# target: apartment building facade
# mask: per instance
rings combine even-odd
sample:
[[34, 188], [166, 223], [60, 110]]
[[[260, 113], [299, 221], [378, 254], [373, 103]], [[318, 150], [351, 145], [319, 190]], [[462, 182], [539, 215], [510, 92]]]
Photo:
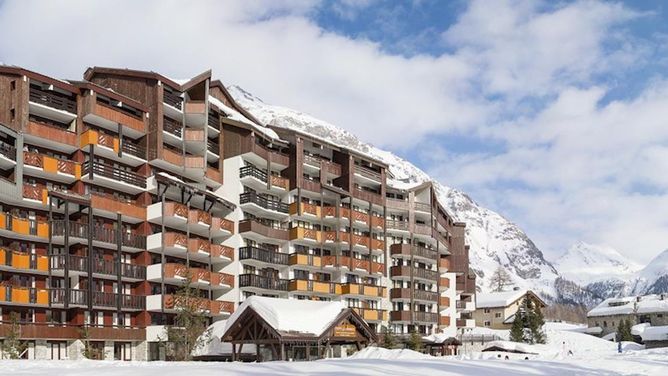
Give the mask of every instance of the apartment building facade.
[[186, 281], [199, 290], [202, 310], [214, 321], [226, 318], [247, 296], [258, 295], [295, 299], [341, 300], [356, 310], [376, 331], [387, 325], [399, 334], [416, 330], [426, 334], [466, 326], [467, 304], [475, 290], [475, 281], [468, 269], [468, 251], [464, 239], [464, 224], [454, 222], [437, 201], [431, 184], [399, 189], [394, 187], [386, 165], [365, 155], [292, 130], [264, 126], [234, 101], [220, 81], [212, 80], [210, 71], [180, 82], [153, 72], [97, 67], [86, 70], [82, 81], [62, 81], [20, 68], [0, 66], [0, 193], [2, 205], [0, 216], [0, 338], [6, 334], [10, 317], [19, 317], [22, 337], [30, 343], [24, 358], [80, 359], [82, 328], [86, 326], [88, 338], [108, 359], [149, 360], [164, 358], [159, 342], [164, 339], [165, 327], [173, 323], [176, 290]]

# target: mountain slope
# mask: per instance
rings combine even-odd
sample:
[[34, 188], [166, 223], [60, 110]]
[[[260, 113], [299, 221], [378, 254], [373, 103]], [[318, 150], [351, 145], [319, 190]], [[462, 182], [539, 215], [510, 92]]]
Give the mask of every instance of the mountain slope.
[[564, 254], [555, 261], [554, 265], [563, 277], [584, 286], [592, 283], [605, 281], [614, 279], [619, 280], [624, 280], [630, 278], [633, 274], [641, 269], [641, 266], [629, 260], [611, 247], [599, 245], [594, 245], [582, 242], [579, 242], [574, 245]]
[[[489, 277], [498, 266], [505, 267], [518, 287], [533, 289], [549, 300], [557, 299], [559, 294], [555, 289], [555, 282], [558, 277], [557, 271], [544, 257], [542, 253], [520, 228], [497, 213], [480, 206], [464, 193], [435, 182], [439, 202], [458, 220], [467, 223], [467, 240], [470, 245], [470, 258], [471, 266], [478, 276], [478, 288], [483, 291], [489, 291]], [[258, 98], [236, 86], [230, 86], [228, 89], [237, 102], [265, 124], [296, 130], [337, 145], [353, 149], [358, 152], [381, 160], [387, 164], [392, 177], [389, 183], [395, 186], [410, 185], [432, 180], [427, 174], [409, 162], [393, 154], [363, 142], [349, 132], [304, 113], [287, 108], [267, 104]]]

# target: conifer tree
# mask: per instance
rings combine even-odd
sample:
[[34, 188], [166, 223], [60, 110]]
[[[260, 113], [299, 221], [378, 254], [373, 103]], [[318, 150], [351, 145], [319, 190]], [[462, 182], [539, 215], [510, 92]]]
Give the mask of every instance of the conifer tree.
[[508, 273], [502, 266], [498, 266], [496, 270], [493, 273], [490, 278], [490, 286], [494, 292], [500, 292], [504, 291], [508, 287], [514, 284], [511, 277]]
[[510, 340], [514, 342], [526, 342], [525, 334], [525, 330], [524, 311], [520, 308], [516, 313], [514, 319], [510, 332]]
[[397, 340], [393, 333], [387, 327], [383, 327], [382, 334], [383, 332], [383, 339], [381, 344], [381, 348], [382, 347], [389, 349], [393, 349], [397, 347]]
[[543, 328], [545, 321], [543, 315], [539, 306], [525, 298], [528, 302], [527, 303], [528, 309], [527, 322], [528, 330], [529, 328], [530, 343], [535, 343], [544, 344], [546, 341], [546, 337]]
[[410, 334], [409, 339], [408, 337], [407, 347], [412, 350], [417, 351], [421, 351], [422, 347], [422, 337], [417, 331], [413, 330]]
[[19, 315], [15, 312], [10, 313], [10, 321], [9, 328], [2, 344], [2, 352], [4, 358], [13, 359], [19, 359], [28, 346], [27, 342], [20, 340], [21, 332], [19, 321]]
[[624, 319], [619, 322], [619, 324], [617, 328], [617, 340], [620, 341], [634, 341], [633, 336], [631, 332], [631, 326], [632, 326], [631, 322], [627, 319]]

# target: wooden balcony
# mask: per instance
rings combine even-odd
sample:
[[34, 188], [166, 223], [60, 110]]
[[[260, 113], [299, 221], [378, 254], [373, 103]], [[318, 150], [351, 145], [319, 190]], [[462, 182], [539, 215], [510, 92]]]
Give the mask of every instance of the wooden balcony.
[[[50, 340], [72, 340], [81, 339], [82, 327], [77, 325], [58, 324], [48, 323], [31, 323], [33, 324], [21, 323], [21, 340], [45, 339]], [[147, 338], [145, 329], [139, 328], [107, 327], [95, 326], [91, 326], [87, 328], [89, 340], [102, 341], [106, 340], [127, 341], [143, 341]], [[5, 337], [12, 327], [6, 323], [0, 326], [0, 337]]]
[[82, 170], [80, 164], [69, 160], [58, 159], [44, 154], [24, 151], [23, 153], [24, 165], [33, 168], [37, 171], [37, 174], [43, 177], [49, 177], [55, 180], [70, 182], [81, 178]]
[[337, 288], [337, 284], [332, 282], [327, 282], [310, 280], [306, 280], [294, 279], [295, 280], [290, 280], [289, 284], [288, 291], [311, 292], [325, 294], [338, 294]]
[[301, 187], [306, 190], [312, 192], [319, 193], [323, 190], [319, 181], [302, 178], [301, 183], [302, 181]]
[[31, 200], [38, 201], [45, 205], [48, 203], [48, 193], [47, 189], [43, 186], [36, 186], [29, 184], [24, 183], [22, 192], [23, 198]]
[[408, 266], [392, 266], [390, 269], [390, 277], [399, 277], [410, 278], [410, 277], [428, 280], [431, 281], [437, 281], [439, 277], [439, 272], [420, 268], [412, 268]]
[[341, 285], [341, 295], [356, 295], [368, 297], [384, 297], [386, 294], [386, 288], [381, 286], [358, 284], [350, 283], [346, 283]]
[[74, 148], [78, 148], [76, 133], [68, 131], [69, 130], [56, 126], [34, 121], [29, 121], [25, 133], [32, 136], [60, 144], [64, 144]]
[[439, 297], [438, 293], [430, 291], [420, 290], [408, 288], [392, 288], [390, 292], [390, 299], [399, 299], [406, 300], [411, 299], [423, 301], [433, 302], [437, 302]]
[[439, 287], [443, 289], [448, 289], [450, 286], [450, 279], [448, 278], [439, 278], [438, 284], [439, 282]]
[[224, 259], [232, 261], [234, 260], [234, 248], [226, 246], [216, 244], [212, 244], [210, 249], [211, 253], [211, 257], [214, 258]]
[[230, 220], [224, 218], [216, 217], [212, 217], [212, 221], [211, 225], [213, 230], [219, 230], [219, 232], [223, 232], [229, 234], [227, 235], [231, 235], [235, 233], [234, 226], [234, 222]]
[[301, 208], [301, 215], [307, 215], [313, 216], [319, 219], [321, 211], [319, 206], [307, 203], [301, 202], [303, 203], [292, 202], [289, 207], [289, 215], [298, 215], [298, 209]]
[[240, 205], [249, 204], [254, 204], [266, 210], [272, 211], [285, 214], [289, 214], [289, 205], [280, 201], [276, 200], [272, 200], [265, 197], [261, 196], [254, 192], [248, 192], [240, 194]]
[[369, 225], [369, 215], [366, 213], [359, 211], [356, 210], [352, 210], [351, 213], [353, 218], [352, 218], [354, 222], [363, 223], [361, 224]]
[[439, 258], [438, 265], [439, 263], [439, 271], [442, 272], [446, 272], [450, 270], [451, 266], [450, 259], [448, 258]]
[[146, 208], [140, 205], [134, 200], [128, 200], [120, 199], [111, 195], [106, 195], [96, 192], [91, 194], [91, 206], [96, 209], [112, 213], [120, 213], [124, 216], [132, 217], [144, 221], [146, 218]]
[[353, 193], [353, 197], [363, 201], [370, 202], [373, 204], [383, 206], [384, 204], [384, 200], [382, 196], [378, 193], [371, 191], [358, 188], [354, 188], [352, 192]]
[[390, 321], [416, 322], [428, 323], [432, 324], [438, 322], [438, 314], [430, 312], [406, 311], [390, 311]]
[[372, 215], [370, 216], [371, 226], [376, 228], [381, 229], [385, 228], [385, 220], [384, 218], [379, 216]]
[[[65, 254], [55, 255], [49, 256], [51, 271], [63, 270], [66, 266], [72, 272], [76, 272], [87, 273], [89, 269], [89, 260], [87, 256], [81, 256]], [[92, 265], [93, 269], [93, 273], [113, 276], [118, 275], [119, 265], [114, 261], [94, 258]], [[121, 263], [120, 268], [121, 276], [127, 278], [143, 280], [146, 278], [146, 267], [142, 265], [138, 265], [126, 263]]]
[[407, 200], [399, 199], [398, 199], [387, 197], [386, 200], [386, 205], [388, 208], [401, 210], [406, 211], [410, 210], [409, 209], [409, 204]]
[[61, 111], [65, 111], [73, 114], [77, 114], [77, 103], [74, 94], [67, 95], [56, 91], [44, 90], [37, 85], [30, 85], [29, 92], [29, 101]]
[[49, 305], [49, 290], [45, 289], [32, 288], [15, 286], [0, 286], [0, 302], [12, 303], [22, 305], [34, 304], [41, 305]]
[[205, 173], [205, 177], [219, 186], [222, 185], [222, 176], [221, 172], [217, 169], [210, 166], [207, 166]]
[[393, 255], [412, 256], [430, 260], [435, 261], [438, 259], [439, 255], [437, 251], [435, 250], [409, 244], [391, 244], [390, 247], [390, 254]]
[[240, 260], [253, 260], [268, 264], [279, 265], [289, 265], [289, 256], [288, 254], [260, 248], [247, 246], [239, 248], [239, 256]]
[[234, 288], [234, 275], [225, 273], [211, 272], [210, 275], [210, 282], [212, 286], [222, 287], [227, 288]]
[[339, 256], [339, 260], [337, 263], [336, 256], [329, 255], [331, 256], [323, 256], [322, 259], [323, 259], [322, 263], [324, 266], [343, 267], [349, 268], [352, 271], [364, 271], [370, 274], [385, 274], [385, 264], [376, 262], [365, 259], [352, 258], [347, 256]]
[[276, 279], [253, 274], [240, 274], [239, 277], [239, 288], [254, 288], [266, 290], [288, 291], [289, 280], [281, 279]]
[[316, 155], [308, 154], [304, 154], [303, 160], [305, 164], [318, 168], [322, 170], [324, 169], [326, 172], [335, 176], [341, 176], [341, 166], [337, 163]]
[[212, 315], [220, 315], [224, 314], [231, 315], [235, 310], [234, 306], [234, 302], [214, 300], [210, 304], [210, 310]]
[[362, 166], [356, 165], [355, 164], [354, 170], [355, 174], [361, 176], [379, 183], [381, 182], [381, 173], [371, 169]]
[[371, 246], [370, 249], [374, 250], [385, 251], [385, 241], [380, 239], [371, 238], [370, 242]]
[[7, 213], [0, 213], [0, 230], [10, 231], [16, 234], [26, 236], [30, 236], [47, 239], [49, 235], [49, 222], [26, 219], [13, 216]]
[[190, 155], [184, 155], [170, 149], [162, 148], [163, 154], [163, 160], [170, 164], [180, 167], [183, 167], [189, 169], [204, 169], [204, 157], [200, 156]]
[[16, 269], [27, 270], [33, 270], [43, 272], [48, 272], [49, 268], [47, 256], [39, 256], [34, 254], [24, 253], [9, 249], [4, 247], [0, 249], [0, 265]]
[[366, 321], [388, 321], [388, 312], [384, 310], [375, 309], [361, 308], [354, 307], [353, 310], [360, 314], [364, 319]]
[[442, 309], [445, 307], [450, 307], [451, 302], [449, 297], [440, 296], [438, 301], [441, 308]]
[[320, 256], [294, 253], [295, 254], [290, 254], [289, 259], [289, 265], [294, 266], [294, 265], [301, 266], [306, 266], [319, 267], [323, 264]]
[[289, 236], [288, 231], [284, 229], [270, 227], [254, 220], [244, 220], [239, 222], [239, 233], [243, 234], [246, 233], [255, 233], [263, 236], [267, 238], [270, 238], [278, 240], [289, 241]]
[[138, 187], [139, 188], [146, 189], [146, 177], [139, 174], [110, 165], [98, 162], [92, 162], [88, 161], [83, 164], [82, 174], [87, 175], [92, 171], [93, 173], [93, 179], [95, 179], [95, 175], [104, 177], [104, 178]]
[[289, 232], [290, 236], [290, 240], [301, 240], [313, 242], [321, 242], [322, 238], [321, 231], [299, 227], [291, 228]]
[[431, 226], [424, 224], [418, 224], [416, 223], [414, 227], [414, 233], [416, 234], [430, 236], [432, 235], [432, 230]]
[[444, 326], [450, 326], [451, 319], [450, 316], [446, 316], [443, 315], [439, 316], [439, 325]]
[[274, 175], [270, 175], [271, 184], [272, 186], [282, 188], [282, 189], [289, 190], [289, 179], [280, 176]]
[[190, 100], [185, 103], [185, 112], [189, 114], [205, 114], [206, 112], [206, 106], [204, 102], [205, 101], [196, 101]]
[[144, 119], [140, 116], [133, 115], [114, 107], [97, 102], [90, 101], [84, 108], [84, 114], [83, 112], [84, 119], [90, 115], [101, 118], [109, 122], [119, 124], [132, 130], [135, 134], [138, 133], [145, 134], [145, 126]]
[[212, 226], [212, 215], [208, 212], [195, 208], [191, 208], [188, 214], [188, 223], [192, 225], [200, 224], [208, 226]]
[[414, 202], [414, 207], [416, 211], [418, 211], [427, 213], [431, 213], [431, 205], [428, 203]]

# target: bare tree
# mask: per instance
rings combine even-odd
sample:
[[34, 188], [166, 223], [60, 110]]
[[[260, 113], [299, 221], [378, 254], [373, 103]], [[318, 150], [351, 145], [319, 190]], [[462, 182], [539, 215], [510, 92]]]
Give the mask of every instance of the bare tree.
[[500, 265], [494, 272], [491, 276], [490, 281], [490, 287], [496, 292], [500, 292], [504, 291], [508, 287], [514, 285], [511, 277], [505, 269]]
[[21, 340], [21, 329], [19, 321], [19, 315], [15, 312], [10, 312], [10, 320], [9, 329], [5, 335], [5, 337], [1, 347], [4, 358], [13, 359], [19, 359], [28, 346], [26, 341]]

